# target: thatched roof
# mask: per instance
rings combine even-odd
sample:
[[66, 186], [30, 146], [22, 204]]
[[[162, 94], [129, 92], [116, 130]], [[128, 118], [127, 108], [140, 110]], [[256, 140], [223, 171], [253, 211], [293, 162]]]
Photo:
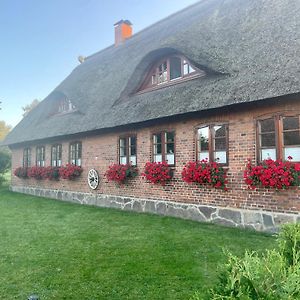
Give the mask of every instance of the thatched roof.
[[[198, 111], [209, 110], [235, 104], [256, 101], [300, 92], [300, 0], [203, 0], [139, 32], [118, 47], [112, 46], [90, 56], [81, 64], [37, 107], [15, 127], [6, 139], [5, 144], [14, 144], [96, 130], [105, 129]], [[162, 56], [174, 52], [183, 54], [196, 66], [207, 71], [207, 76], [161, 89], [141, 94], [135, 93], [151, 64]], [[53, 106], [63, 97], [71, 100], [77, 110], [72, 113], [61, 115], [53, 115]]]

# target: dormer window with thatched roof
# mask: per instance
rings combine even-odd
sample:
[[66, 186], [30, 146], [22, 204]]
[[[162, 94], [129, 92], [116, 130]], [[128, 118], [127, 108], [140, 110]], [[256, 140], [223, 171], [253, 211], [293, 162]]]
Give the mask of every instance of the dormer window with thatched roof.
[[159, 88], [170, 85], [175, 84], [184, 80], [188, 80], [197, 77], [204, 76], [205, 72], [195, 67], [184, 57], [180, 55], [171, 55], [173, 56], [166, 57], [160, 60], [153, 65], [150, 71], [140, 89], [142, 91], [149, 89], [154, 89]]
[[57, 111], [59, 114], [72, 112], [76, 110], [76, 108], [69, 99], [64, 99], [60, 101], [58, 107], [58, 111]]

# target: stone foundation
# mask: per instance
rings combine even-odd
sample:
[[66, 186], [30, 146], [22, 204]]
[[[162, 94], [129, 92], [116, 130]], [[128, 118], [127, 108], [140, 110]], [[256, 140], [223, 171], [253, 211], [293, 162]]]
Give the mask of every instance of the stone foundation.
[[285, 223], [291, 223], [300, 222], [300, 214], [294, 214], [278, 213], [255, 210], [249, 210], [209, 206], [205, 205], [187, 204], [161, 200], [140, 199], [131, 197], [124, 197], [111, 195], [84, 193], [71, 191], [44, 189], [31, 187], [11, 186], [11, 191], [27, 194], [82, 204], [102, 207], [115, 208], [122, 210], [157, 214], [161, 215], [170, 216], [202, 222], [209, 222], [227, 226], [253, 229], [258, 231], [277, 232], [280, 226]]

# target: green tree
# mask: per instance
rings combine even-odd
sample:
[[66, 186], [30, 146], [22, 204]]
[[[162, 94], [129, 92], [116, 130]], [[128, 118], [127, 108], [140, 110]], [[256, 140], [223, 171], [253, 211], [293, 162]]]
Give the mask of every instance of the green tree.
[[0, 121], [0, 141], [4, 140], [4, 139], [11, 129], [12, 127], [9, 125], [4, 122], [6, 121]]
[[5, 173], [10, 169], [11, 165], [11, 153], [7, 150], [4, 148], [0, 148], [0, 184], [5, 181], [4, 176]]
[[41, 102], [37, 99], [34, 99], [31, 103], [23, 107], [22, 108], [23, 112], [24, 110], [23, 114], [23, 118], [24, 117], [33, 109]]

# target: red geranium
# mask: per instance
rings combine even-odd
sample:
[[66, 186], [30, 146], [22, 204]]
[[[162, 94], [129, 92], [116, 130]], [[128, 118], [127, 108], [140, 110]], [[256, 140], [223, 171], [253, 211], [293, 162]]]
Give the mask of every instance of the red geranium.
[[160, 184], [165, 185], [167, 181], [169, 181], [173, 176], [172, 171], [167, 163], [168, 162], [147, 162], [145, 165], [143, 174], [142, 174], [146, 179], [147, 180], [154, 184]]
[[61, 178], [66, 179], [73, 180], [81, 175], [82, 171], [83, 171], [81, 167], [82, 166], [78, 166], [71, 164], [67, 164], [66, 166], [62, 167], [59, 168], [59, 174]]
[[120, 184], [125, 183], [125, 182], [128, 178], [137, 176], [138, 174], [138, 169], [130, 164], [111, 164], [105, 174], [106, 178], [110, 181], [114, 181]]
[[33, 178], [39, 180], [43, 179], [45, 178], [44, 171], [45, 168], [44, 167], [34, 166], [29, 168], [28, 167], [27, 173], [28, 177]]
[[227, 185], [227, 176], [226, 171], [219, 163], [215, 162], [210, 162], [206, 159], [207, 160], [203, 160], [195, 162], [188, 162], [182, 171], [182, 178], [185, 182], [190, 183], [195, 182], [199, 184], [207, 184], [219, 189], [227, 190], [226, 183]]
[[248, 162], [246, 168], [244, 172], [244, 179], [249, 188], [254, 189], [261, 186], [262, 187], [280, 189], [285, 189], [291, 186], [299, 186], [300, 180], [299, 182], [300, 170], [300, 164], [291, 162], [292, 157], [288, 157], [289, 160], [284, 162], [280, 160], [275, 160], [269, 159], [265, 160], [260, 164], [256, 166], [252, 165], [250, 159]]

